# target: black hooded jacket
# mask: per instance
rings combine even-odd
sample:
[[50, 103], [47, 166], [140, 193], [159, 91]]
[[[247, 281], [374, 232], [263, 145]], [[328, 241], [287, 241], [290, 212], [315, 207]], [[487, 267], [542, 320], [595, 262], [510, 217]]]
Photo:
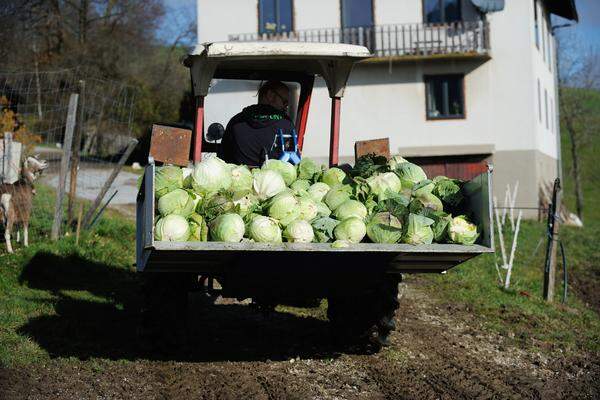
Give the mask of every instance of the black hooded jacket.
[[275, 143], [277, 129], [281, 128], [285, 133], [289, 133], [294, 127], [289, 117], [283, 112], [269, 105], [257, 104], [246, 107], [229, 121], [224, 134], [218, 154], [220, 158], [229, 163], [259, 166], [264, 162], [266, 157], [271, 158], [276, 158]]

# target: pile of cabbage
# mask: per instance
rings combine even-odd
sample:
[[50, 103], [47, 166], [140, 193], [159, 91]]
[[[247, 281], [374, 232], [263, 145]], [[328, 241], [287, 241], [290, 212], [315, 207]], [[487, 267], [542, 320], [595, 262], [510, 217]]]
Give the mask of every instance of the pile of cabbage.
[[278, 160], [267, 160], [262, 167], [250, 170], [247, 166], [228, 164], [217, 157], [207, 158], [190, 169], [167, 165], [156, 168], [155, 183], [156, 216], [155, 239], [165, 241], [200, 241], [282, 243], [289, 242], [307, 243], [311, 242], [332, 243], [332, 247], [344, 247], [358, 242], [424, 244], [439, 243], [474, 244], [478, 236], [477, 227], [463, 215], [452, 215], [460, 210], [464, 199], [461, 188], [461, 181], [440, 176], [430, 180], [421, 167], [396, 156], [389, 160], [372, 154], [359, 159], [354, 167], [343, 170], [339, 168], [326, 168], [309, 159], [303, 159], [297, 166]]

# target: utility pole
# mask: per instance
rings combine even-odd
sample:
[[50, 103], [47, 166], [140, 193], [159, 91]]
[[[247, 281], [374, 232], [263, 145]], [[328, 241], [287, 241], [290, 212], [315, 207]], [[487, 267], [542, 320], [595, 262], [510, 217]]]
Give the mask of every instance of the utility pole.
[[545, 263], [543, 293], [544, 299], [548, 302], [553, 302], [556, 268], [557, 244], [559, 237], [559, 217], [561, 197], [561, 192], [560, 179], [556, 177], [553, 188], [552, 202], [549, 206], [548, 211], [548, 220], [547, 230], [548, 234]]

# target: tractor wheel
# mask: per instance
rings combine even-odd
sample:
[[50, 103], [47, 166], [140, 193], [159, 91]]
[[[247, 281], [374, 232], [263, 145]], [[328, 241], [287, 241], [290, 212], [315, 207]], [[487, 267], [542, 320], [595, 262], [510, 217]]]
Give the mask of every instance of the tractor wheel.
[[389, 345], [388, 335], [395, 329], [394, 315], [399, 305], [398, 296], [398, 285], [401, 279], [397, 276], [387, 276], [385, 279], [367, 286], [363, 285], [343, 294], [328, 297], [328, 308], [327, 313], [331, 326], [331, 331], [333, 342], [353, 350], [364, 351], [368, 353], [376, 353], [383, 347]]
[[186, 343], [189, 278], [186, 274], [164, 273], [143, 273], [142, 280], [143, 303], [141, 313], [142, 318], [140, 334], [146, 343], [152, 347], [169, 351], [182, 347]]

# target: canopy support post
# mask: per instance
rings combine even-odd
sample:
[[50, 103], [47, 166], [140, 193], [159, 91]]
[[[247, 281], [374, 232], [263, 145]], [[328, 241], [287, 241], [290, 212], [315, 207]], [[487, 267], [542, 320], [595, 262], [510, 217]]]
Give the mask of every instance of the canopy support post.
[[301, 153], [302, 152], [304, 139], [308, 118], [312, 92], [314, 83], [314, 76], [304, 79], [301, 83], [301, 90], [299, 102], [299, 106], [297, 115], [296, 120], [296, 129], [298, 137], [298, 147]]
[[337, 166], [339, 162], [339, 141], [340, 119], [341, 97], [332, 97], [331, 109], [330, 142], [329, 163], [330, 167], [333, 166]]
[[192, 161], [196, 163], [201, 161], [202, 153], [203, 132], [204, 114], [204, 96], [196, 96], [196, 110], [194, 130], [193, 134], [192, 157]]

